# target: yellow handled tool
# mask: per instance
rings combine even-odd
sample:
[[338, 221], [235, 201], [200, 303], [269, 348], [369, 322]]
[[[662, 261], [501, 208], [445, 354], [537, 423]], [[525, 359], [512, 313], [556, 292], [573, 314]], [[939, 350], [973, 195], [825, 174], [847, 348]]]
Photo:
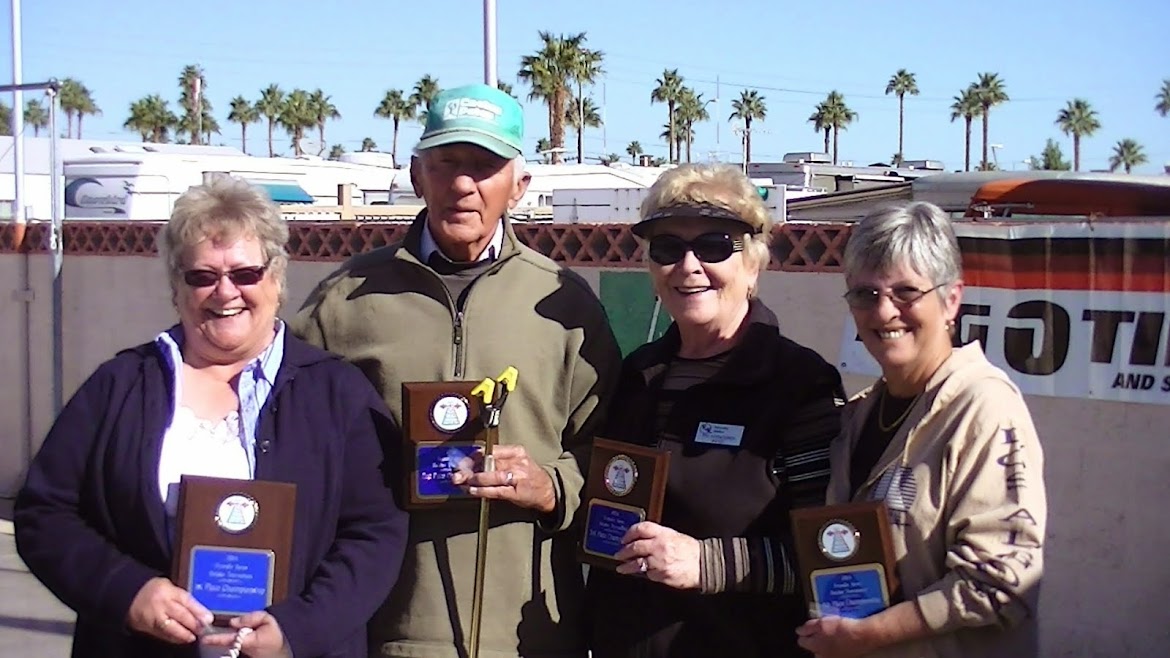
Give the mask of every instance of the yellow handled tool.
[[[498, 427], [503, 407], [510, 393], [515, 390], [518, 378], [518, 372], [515, 367], [508, 366], [497, 379], [486, 378], [471, 391], [472, 397], [478, 397], [481, 401], [481, 417], [485, 430], [484, 463], [484, 472], [491, 472], [495, 470], [492, 452], [498, 440]], [[469, 658], [478, 658], [484, 593], [485, 567], [489, 521], [489, 499], [481, 499], [477, 539], [475, 578], [473, 595], [469, 653]]]

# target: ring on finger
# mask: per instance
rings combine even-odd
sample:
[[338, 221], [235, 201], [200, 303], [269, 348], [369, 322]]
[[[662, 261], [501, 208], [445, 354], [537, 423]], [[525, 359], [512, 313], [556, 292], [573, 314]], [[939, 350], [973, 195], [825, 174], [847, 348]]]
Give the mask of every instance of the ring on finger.
[[173, 619], [169, 617], [163, 617], [157, 624], [160, 629], [167, 629], [173, 621]]
[[648, 570], [648, 564], [647, 559], [643, 557], [639, 559], [639, 573], [646, 573]]
[[514, 479], [514, 473], [511, 471], [507, 471], [505, 475], [505, 479], [504, 484], [507, 486], [512, 486]]

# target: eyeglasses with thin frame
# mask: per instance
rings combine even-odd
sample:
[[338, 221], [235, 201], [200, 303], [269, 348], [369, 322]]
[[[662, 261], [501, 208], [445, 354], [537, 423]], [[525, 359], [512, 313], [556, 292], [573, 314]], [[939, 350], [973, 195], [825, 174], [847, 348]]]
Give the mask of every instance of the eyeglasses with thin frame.
[[742, 240], [733, 238], [727, 233], [712, 232], [702, 234], [689, 241], [675, 235], [665, 234], [653, 236], [649, 241], [648, 254], [652, 261], [660, 265], [673, 265], [682, 260], [688, 251], [694, 254], [699, 261], [706, 263], [717, 263], [727, 260], [732, 254], [743, 250], [744, 244]]
[[221, 278], [226, 276], [233, 285], [240, 287], [256, 285], [264, 278], [268, 265], [236, 268], [225, 272], [203, 269], [191, 269], [183, 272], [183, 281], [192, 288], [204, 288], [217, 285]]
[[860, 286], [849, 289], [843, 296], [850, 308], [857, 310], [872, 310], [878, 306], [882, 297], [889, 297], [892, 303], [900, 307], [908, 307], [913, 305], [926, 295], [937, 290], [947, 284], [939, 284], [927, 290], [922, 290], [913, 286], [897, 286], [889, 289], [883, 290], [868, 286]]

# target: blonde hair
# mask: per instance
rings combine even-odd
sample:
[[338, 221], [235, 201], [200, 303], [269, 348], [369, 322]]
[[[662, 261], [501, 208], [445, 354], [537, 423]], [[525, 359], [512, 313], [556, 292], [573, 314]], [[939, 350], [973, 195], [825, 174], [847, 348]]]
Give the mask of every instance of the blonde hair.
[[685, 164], [677, 167], [661, 175], [648, 192], [640, 207], [640, 216], [645, 219], [662, 208], [675, 205], [698, 204], [709, 204], [729, 210], [757, 233], [746, 232], [742, 237], [744, 244], [744, 256], [761, 271], [766, 270], [771, 258], [769, 247], [774, 222], [756, 188], [738, 167], [725, 164]]
[[241, 179], [225, 175], [213, 177], [202, 185], [191, 187], [176, 200], [170, 219], [160, 233], [159, 247], [166, 264], [173, 294], [177, 292], [185, 268], [184, 259], [189, 251], [206, 239], [217, 243], [249, 237], [259, 240], [264, 254], [267, 268], [279, 286], [283, 300], [288, 259], [286, 248], [290, 233], [278, 207], [263, 190]]

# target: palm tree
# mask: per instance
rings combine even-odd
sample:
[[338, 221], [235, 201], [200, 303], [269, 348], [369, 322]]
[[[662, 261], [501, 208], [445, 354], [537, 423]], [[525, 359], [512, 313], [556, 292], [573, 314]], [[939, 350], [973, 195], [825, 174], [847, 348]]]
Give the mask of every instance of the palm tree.
[[346, 152], [344, 146], [340, 144], [334, 144], [330, 149], [328, 156], [328, 160], [339, 160], [342, 155]]
[[643, 148], [638, 141], [634, 140], [626, 148], [626, 153], [632, 157], [632, 164], [637, 164], [637, 158], [644, 153]]
[[709, 120], [710, 115], [706, 107], [712, 100], [704, 101], [701, 93], [697, 94], [691, 88], [685, 88], [676, 108], [676, 125], [680, 125], [685, 136], [686, 156], [686, 162], [691, 162], [691, 149], [694, 138], [694, 123]]
[[620, 161], [620, 155], [615, 153], [610, 153], [600, 158], [600, 163], [607, 166]]
[[12, 119], [12, 108], [2, 101], [0, 101], [0, 136], [10, 136], [12, 131], [11, 129]]
[[561, 162], [564, 145], [564, 126], [565, 110], [570, 99], [569, 87], [580, 69], [582, 44], [586, 39], [586, 33], [555, 36], [549, 32], [541, 31], [540, 36], [543, 45], [535, 54], [522, 56], [517, 78], [529, 84], [532, 90], [528, 96], [529, 100], [541, 100], [546, 104], [549, 114], [549, 138], [551, 145], [553, 164]]
[[1080, 171], [1080, 152], [1081, 138], [1090, 136], [1101, 127], [1096, 111], [1092, 109], [1088, 101], [1077, 98], [1067, 102], [1066, 108], [1061, 109], [1055, 122], [1065, 135], [1071, 135], [1073, 139], [1073, 163], [1074, 171]]
[[27, 101], [23, 116], [25, 123], [33, 128], [35, 137], [39, 136], [39, 130], [48, 127], [49, 121], [49, 116], [44, 106], [40, 103], [39, 99], [31, 99]]
[[409, 98], [410, 102], [416, 107], [416, 115], [420, 122], [425, 125], [427, 118], [430, 106], [441, 90], [437, 79], [428, 74], [417, 81]]
[[973, 84], [953, 98], [951, 122], [959, 118], [963, 118], [965, 122], [965, 148], [964, 171], [970, 171], [970, 163], [972, 123], [974, 119], [982, 116], [983, 109]]
[[129, 108], [130, 114], [122, 127], [139, 133], [143, 142], [166, 143], [169, 139], [168, 132], [178, 126], [179, 118], [168, 108], [168, 102], [159, 95], [155, 94], [140, 99], [131, 103]]
[[823, 151], [827, 156], [830, 152], [830, 147], [829, 143], [832, 126], [829, 122], [829, 112], [824, 101], [816, 105], [814, 112], [807, 120], [814, 124], [814, 131], [823, 133], [824, 144]]
[[402, 120], [414, 119], [417, 105], [403, 95], [402, 90], [394, 89], [387, 92], [373, 115], [379, 118], [389, 119], [393, 122], [392, 165], [397, 166], [397, 144], [400, 124]]
[[498, 79], [497, 84], [497, 88], [502, 91], [511, 96], [518, 99], [515, 95], [513, 85]]
[[595, 127], [601, 126], [601, 119], [599, 115], [596, 124], [592, 124], [587, 120], [585, 103], [591, 99], [584, 96], [584, 85], [591, 85], [604, 73], [602, 66], [604, 55], [602, 51], [582, 47], [587, 37], [582, 32], [580, 41], [577, 45], [575, 55], [570, 71], [570, 80], [576, 84], [577, 89], [575, 107], [577, 115], [577, 121], [569, 123], [577, 129], [577, 158], [578, 164], [583, 163], [583, 131], [579, 129], [580, 125]]
[[1120, 167], [1124, 168], [1127, 174], [1131, 173], [1133, 167], [1139, 166], [1148, 162], [1148, 158], [1145, 154], [1141, 145], [1132, 139], [1122, 139], [1114, 147], [1113, 154], [1110, 159], [1110, 170], [1115, 171]]
[[256, 108], [248, 100], [241, 96], [237, 96], [230, 101], [230, 110], [227, 120], [241, 125], [241, 147], [245, 154], [247, 153], [247, 145], [246, 132], [248, 124], [260, 121], [260, 115]]
[[905, 69], [899, 69], [890, 79], [885, 90], [886, 96], [892, 93], [897, 96], [899, 103], [899, 132], [897, 158], [894, 164], [900, 166], [904, 156], [903, 146], [904, 126], [904, 96], [908, 94], [913, 96], [920, 94], [916, 81], [915, 74], [909, 72]]
[[1155, 109], [1161, 117], [1166, 117], [1170, 112], [1170, 79], [1165, 79], [1159, 92], [1155, 98], [1157, 102]]
[[734, 111], [729, 117], [729, 121], [737, 119], [744, 121], [744, 168], [746, 169], [751, 160], [751, 143], [752, 121], [766, 119], [766, 110], [765, 97], [759, 95], [758, 90], [741, 90], [740, 98], [733, 100], [731, 104]]
[[578, 164], [583, 163], [582, 139], [583, 129], [580, 123], [583, 119], [585, 128], [600, 128], [603, 122], [598, 108], [590, 96], [580, 101], [571, 98], [570, 107], [566, 107], [565, 123], [574, 129], [577, 133], [578, 153]]
[[989, 120], [991, 108], [996, 105], [1001, 104], [1010, 100], [1005, 88], [1005, 84], [999, 77], [997, 73], [980, 73], [976, 82], [972, 85], [982, 110], [982, 159], [981, 170], [988, 170], [990, 165], [988, 158], [989, 144]]
[[832, 163], [837, 165], [838, 159], [839, 132], [844, 129], [858, 117], [857, 113], [848, 108], [845, 103], [843, 95], [835, 90], [829, 94], [824, 102], [825, 119], [832, 128]]
[[304, 154], [302, 143], [305, 130], [314, 127], [317, 123], [317, 114], [313, 105], [309, 92], [301, 89], [294, 89], [285, 100], [280, 114], [279, 121], [292, 138], [292, 143], [294, 150], [294, 155], [299, 157]]
[[682, 154], [683, 146], [687, 135], [683, 127], [676, 123], [673, 127], [669, 124], [663, 124], [663, 130], [659, 137], [665, 141], [669, 141], [672, 129], [674, 134], [674, 140], [673, 145], [675, 154]]
[[181, 90], [180, 101], [180, 106], [186, 113], [181, 120], [180, 129], [190, 135], [190, 144], [197, 145], [201, 144], [203, 131], [202, 120], [205, 113], [210, 111], [210, 104], [205, 97], [206, 81], [204, 73], [201, 67], [197, 65], [187, 65], [181, 71], [178, 82]]
[[673, 148], [676, 142], [675, 135], [675, 111], [677, 103], [681, 100], [684, 88], [683, 77], [679, 75], [678, 69], [665, 69], [662, 76], [657, 81], [657, 85], [651, 94], [651, 103], [666, 103], [668, 110], [668, 162], [674, 162], [678, 161], [678, 155]]
[[267, 119], [267, 136], [269, 157], [274, 157], [273, 136], [274, 125], [279, 122], [284, 103], [284, 93], [277, 84], [271, 84], [261, 92], [261, 96], [255, 104], [256, 110]]
[[375, 141], [369, 137], [365, 137], [362, 141], [360, 149], [363, 152], [372, 152], [377, 150], [377, 146]]
[[340, 113], [335, 105], [330, 102], [331, 96], [325, 95], [321, 89], [316, 89], [309, 97], [309, 102], [318, 130], [319, 144], [318, 155], [324, 152], [326, 143], [325, 138], [325, 124], [327, 120], [341, 118]]
[[540, 156], [542, 164], [550, 164], [552, 155], [550, 152], [552, 148], [551, 140], [543, 137], [538, 139], [535, 148], [536, 154]]
[[83, 92], [84, 86], [74, 78], [65, 78], [61, 83], [58, 94], [60, 106], [67, 119], [67, 138], [73, 138], [73, 119], [78, 113], [80, 108], [84, 103]]

